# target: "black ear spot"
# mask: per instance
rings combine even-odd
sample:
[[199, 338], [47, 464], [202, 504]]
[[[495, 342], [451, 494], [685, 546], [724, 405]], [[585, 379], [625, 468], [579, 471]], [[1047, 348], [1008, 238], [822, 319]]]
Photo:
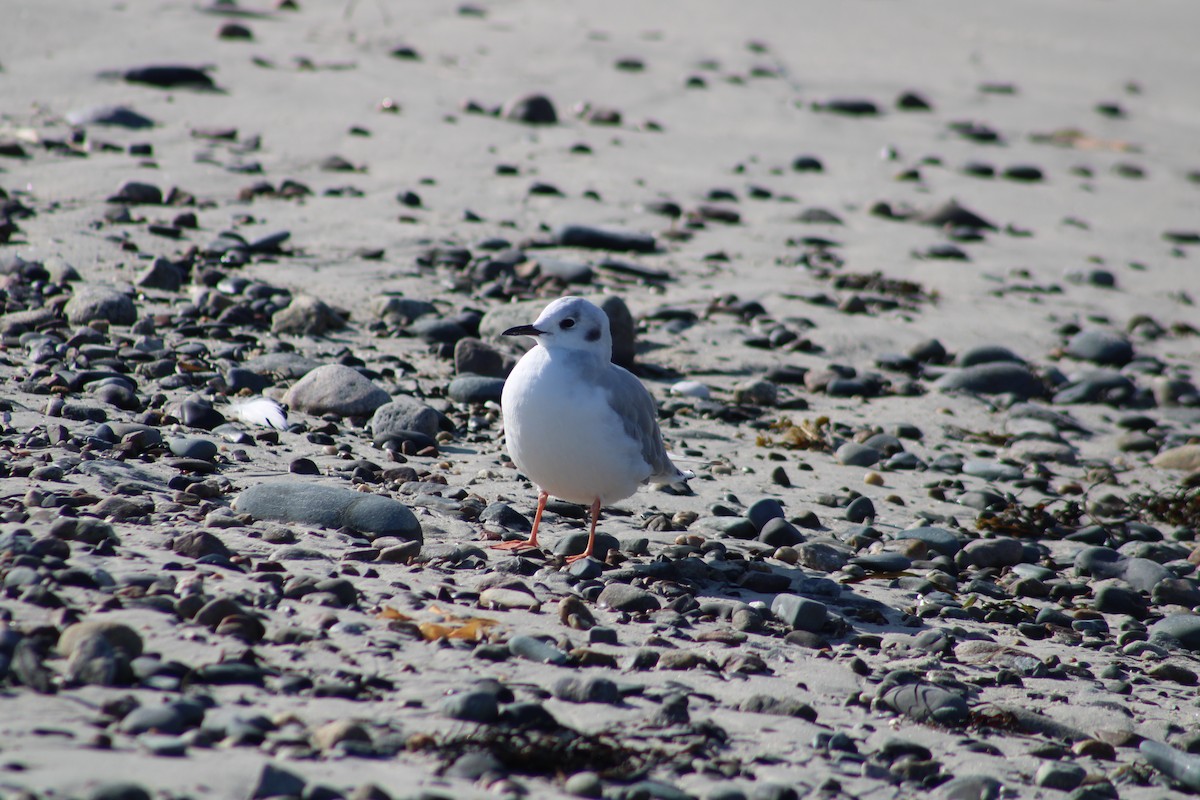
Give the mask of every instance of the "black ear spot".
[[596, 327], [588, 330], [585, 336], [586, 340], [590, 342], [596, 342], [600, 340], [601, 336], [601, 332], [600, 328]]

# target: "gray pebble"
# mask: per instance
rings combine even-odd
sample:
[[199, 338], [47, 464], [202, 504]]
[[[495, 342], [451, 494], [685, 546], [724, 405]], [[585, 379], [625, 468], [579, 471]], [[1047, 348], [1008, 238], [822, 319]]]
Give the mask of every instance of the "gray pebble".
[[328, 413], [343, 417], [367, 417], [392, 399], [388, 393], [377, 386], [355, 369], [339, 364], [331, 364], [318, 367], [309, 372], [288, 390], [282, 402], [290, 408], [318, 416]]
[[1088, 329], [1077, 332], [1068, 342], [1066, 348], [1067, 354], [1075, 358], [1106, 366], [1123, 366], [1133, 360], [1134, 350], [1128, 339], [1118, 334], [1100, 329]]
[[819, 632], [824, 625], [827, 617], [827, 607], [822, 603], [792, 594], [779, 594], [772, 602], [771, 611], [774, 616], [793, 630], [802, 630], [812, 632]]
[[839, 447], [836, 452], [836, 457], [841, 464], [850, 466], [869, 467], [877, 463], [882, 456], [881, 452], [873, 447], [853, 442], [847, 442]]
[[612, 608], [619, 611], [636, 612], [656, 611], [662, 606], [658, 598], [643, 589], [628, 584], [618, 583], [609, 583], [601, 592], [596, 601], [598, 605]]
[[422, 541], [421, 525], [406, 506], [388, 497], [301, 481], [281, 481], [259, 484], [245, 490], [233, 501], [233, 508], [240, 513], [246, 513], [258, 519], [268, 519], [306, 524], [334, 529], [346, 527], [375, 536], [393, 536], [410, 541]]
[[447, 389], [447, 395], [456, 402], [463, 403], [472, 403], [499, 402], [503, 391], [504, 383], [503, 379], [469, 375], [460, 375], [452, 380]]
[[377, 408], [371, 421], [371, 430], [375, 436], [387, 435], [396, 431], [414, 431], [433, 439], [440, 430], [442, 416], [439, 412], [417, 399], [409, 396], [399, 395]]
[[1045, 395], [1045, 388], [1039, 378], [1023, 365], [1011, 362], [992, 362], [967, 367], [945, 374], [934, 383], [936, 387], [944, 391], [961, 390], [985, 395], [1008, 394], [1024, 400]]
[[102, 320], [117, 325], [132, 325], [137, 319], [137, 310], [131, 298], [123, 292], [111, 286], [92, 285], [80, 287], [63, 308], [69, 322], [73, 325], [84, 325], [93, 321]]

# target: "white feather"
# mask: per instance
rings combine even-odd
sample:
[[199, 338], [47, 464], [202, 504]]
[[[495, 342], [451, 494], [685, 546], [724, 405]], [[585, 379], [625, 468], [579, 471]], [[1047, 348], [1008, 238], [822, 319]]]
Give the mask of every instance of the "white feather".
[[282, 430], [286, 429], [287, 421], [286, 410], [276, 401], [264, 395], [247, 400], [233, 403], [232, 408], [239, 419], [247, 424], [256, 425]]

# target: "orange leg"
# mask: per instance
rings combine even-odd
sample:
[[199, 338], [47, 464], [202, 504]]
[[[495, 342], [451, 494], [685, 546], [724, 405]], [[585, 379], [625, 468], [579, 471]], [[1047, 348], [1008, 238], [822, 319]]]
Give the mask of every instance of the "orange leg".
[[519, 551], [540, 548], [537, 537], [540, 522], [544, 509], [549, 497], [548, 493], [541, 491], [539, 495], [538, 503], [530, 537], [526, 540], [514, 540], [492, 545], [492, 549]]
[[587, 546], [584, 552], [580, 554], [568, 557], [566, 563], [572, 563], [579, 560], [591, 557], [594, 551], [596, 529], [601, 507], [601, 502], [600, 498], [596, 498], [591, 506], [590, 515], [591, 519], [590, 524], [589, 536]]

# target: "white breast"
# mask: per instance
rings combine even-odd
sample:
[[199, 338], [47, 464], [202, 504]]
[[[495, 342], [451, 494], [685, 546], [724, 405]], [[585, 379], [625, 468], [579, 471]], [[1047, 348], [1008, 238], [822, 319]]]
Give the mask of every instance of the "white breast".
[[543, 491], [567, 501], [590, 504], [598, 497], [604, 504], [630, 497], [652, 471], [641, 455], [641, 444], [629, 437], [602, 387], [582, 381], [579, 366], [568, 358], [549, 357], [545, 348], [535, 347], [522, 358], [507, 380], [501, 399], [508, 451], [520, 470]]

